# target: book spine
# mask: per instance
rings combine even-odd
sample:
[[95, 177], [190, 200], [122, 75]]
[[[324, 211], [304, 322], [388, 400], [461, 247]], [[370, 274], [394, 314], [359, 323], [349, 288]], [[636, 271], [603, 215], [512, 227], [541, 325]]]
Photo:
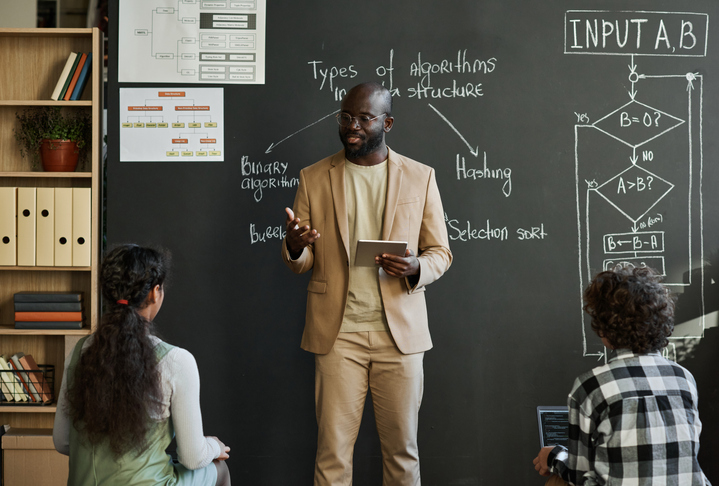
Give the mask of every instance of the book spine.
[[13, 376], [8, 373], [9, 367], [6, 362], [4, 356], [0, 355], [0, 386], [5, 396], [7, 401], [14, 401], [14, 392], [15, 390], [14, 385], [15, 381]]
[[19, 360], [24, 369], [28, 371], [28, 380], [30, 387], [36, 391], [38, 401], [47, 402], [52, 400], [53, 398], [51, 389], [41, 370], [31, 355], [23, 355]]
[[88, 80], [90, 77], [90, 70], [92, 63], [92, 54], [91, 52], [87, 54], [87, 58], [81, 72], [74, 90], [71, 97], [71, 100], [79, 100], [81, 97]]
[[23, 388], [20, 383], [18, 374], [12, 369], [8, 370], [0, 371], [0, 374], [4, 376], [3, 380], [10, 384], [12, 391], [11, 395], [14, 401], [19, 402], [24, 402], [28, 400], [27, 396], [24, 392]]
[[15, 364], [11, 358], [8, 363], [12, 371], [14, 369], [14, 375], [17, 382], [20, 386], [20, 391], [25, 395], [25, 399], [31, 401], [35, 401], [31, 395], [27, 385], [24, 379], [21, 375]]
[[61, 91], [64, 86], [69, 74], [72, 67], [77, 54], [73, 52], [71, 52], [67, 60], [51, 96], [51, 100], [55, 101], [59, 100]]
[[58, 100], [63, 100], [66, 92], [73, 76], [76, 68], [81, 56], [77, 52], [70, 71], [59, 96]]
[[46, 322], [38, 321], [15, 321], [15, 329], [47, 329], [45, 330], [54, 329], [82, 329], [82, 321], [44, 321]]
[[69, 101], [73, 92], [83, 66], [88, 55], [82, 52], [80, 59], [75, 68], [72, 78], [64, 96], [62, 100]]
[[44, 322], [51, 321], [81, 321], [83, 318], [81, 312], [15, 312], [15, 321], [40, 321]]
[[17, 312], [82, 312], [82, 303], [78, 302], [63, 303], [51, 302], [19, 302], [14, 304], [14, 310]]
[[12, 356], [11, 363], [19, 374], [21, 381], [28, 396], [31, 401], [36, 402], [40, 401], [41, 399], [30, 378], [25, 371], [25, 369], [20, 360], [22, 355], [23, 358], [24, 356], [21, 352], [16, 355]]
[[22, 292], [14, 294], [14, 303], [23, 302], [77, 302], [81, 302], [82, 298], [82, 294], [78, 293], [35, 293]]

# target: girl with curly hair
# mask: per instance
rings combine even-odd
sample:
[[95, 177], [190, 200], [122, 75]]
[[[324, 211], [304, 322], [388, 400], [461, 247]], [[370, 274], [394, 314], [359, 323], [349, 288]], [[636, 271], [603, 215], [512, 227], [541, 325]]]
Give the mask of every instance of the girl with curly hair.
[[[69, 486], [124, 485], [230, 485], [229, 471], [225, 463], [229, 450], [217, 437], [204, 437], [199, 402], [199, 373], [193, 356], [186, 350], [167, 344], [154, 335], [153, 320], [162, 306], [169, 256], [160, 251], [135, 245], [123, 245], [107, 253], [100, 270], [100, 283], [105, 305], [105, 311], [95, 333], [79, 341], [66, 360], [55, 420], [53, 436], [56, 449], [69, 457]], [[177, 440], [178, 463], [173, 462], [165, 452], [174, 435]]]

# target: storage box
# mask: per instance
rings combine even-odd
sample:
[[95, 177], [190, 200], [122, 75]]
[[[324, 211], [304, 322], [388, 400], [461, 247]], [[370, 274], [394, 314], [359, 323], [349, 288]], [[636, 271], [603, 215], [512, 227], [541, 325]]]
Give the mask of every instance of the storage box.
[[4, 486], [29, 486], [33, 485], [54, 486], [66, 486], [69, 471], [68, 464], [68, 457], [61, 454], [55, 450], [52, 438], [52, 428], [11, 428], [2, 437], [3, 469]]

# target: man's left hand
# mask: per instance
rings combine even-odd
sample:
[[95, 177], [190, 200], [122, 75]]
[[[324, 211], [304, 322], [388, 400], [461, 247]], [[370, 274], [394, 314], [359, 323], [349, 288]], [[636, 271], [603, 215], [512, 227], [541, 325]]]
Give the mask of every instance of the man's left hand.
[[418, 274], [420, 269], [419, 261], [411, 250], [407, 248], [404, 257], [398, 255], [386, 254], [379, 255], [375, 258], [375, 262], [384, 269], [387, 274], [399, 278], [403, 278]]

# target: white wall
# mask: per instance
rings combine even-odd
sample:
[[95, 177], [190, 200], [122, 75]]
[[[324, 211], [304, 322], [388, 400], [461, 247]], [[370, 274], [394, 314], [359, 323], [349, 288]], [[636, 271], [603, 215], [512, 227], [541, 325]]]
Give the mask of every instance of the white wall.
[[0, 0], [0, 11], [3, 13], [0, 16], [0, 27], [29, 28], [36, 28], [37, 4], [36, 0]]

